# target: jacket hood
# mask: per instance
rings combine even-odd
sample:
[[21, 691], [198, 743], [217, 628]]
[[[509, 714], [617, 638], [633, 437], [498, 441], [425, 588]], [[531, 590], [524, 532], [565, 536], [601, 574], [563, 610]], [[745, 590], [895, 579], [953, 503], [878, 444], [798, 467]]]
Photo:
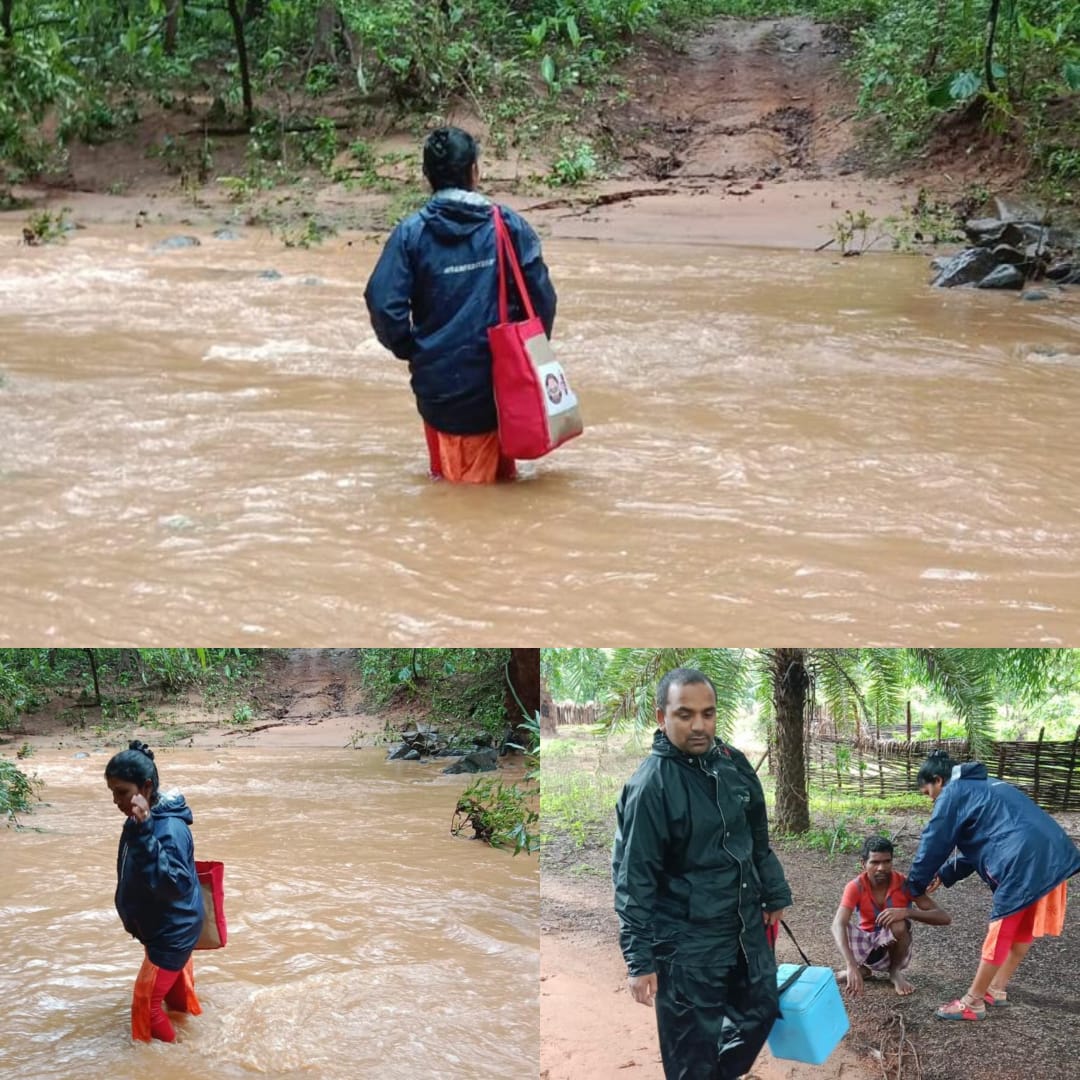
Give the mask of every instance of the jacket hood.
[[988, 780], [988, 775], [985, 765], [977, 760], [960, 764], [954, 767], [950, 779], [984, 780]]
[[438, 191], [423, 209], [421, 215], [435, 236], [450, 241], [456, 241], [490, 225], [492, 218], [492, 202], [478, 192], [452, 188]]
[[190, 825], [194, 822], [191, 810], [187, 804], [184, 795], [177, 791], [171, 791], [164, 793], [159, 793], [159, 798], [152, 808], [152, 815], [159, 817], [176, 817]]

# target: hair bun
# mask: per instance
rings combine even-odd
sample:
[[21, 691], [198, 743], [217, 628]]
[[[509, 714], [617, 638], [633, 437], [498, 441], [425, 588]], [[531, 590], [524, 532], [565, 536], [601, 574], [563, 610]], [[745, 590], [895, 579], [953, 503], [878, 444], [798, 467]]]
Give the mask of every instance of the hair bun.
[[138, 740], [133, 740], [129, 742], [129, 749], [133, 751], [137, 751], [142, 753], [148, 757], [151, 761], [154, 760], [154, 754], [147, 744]]
[[928, 753], [928, 760], [934, 760], [938, 761], [951, 760], [948, 752], [941, 748], [937, 748]]

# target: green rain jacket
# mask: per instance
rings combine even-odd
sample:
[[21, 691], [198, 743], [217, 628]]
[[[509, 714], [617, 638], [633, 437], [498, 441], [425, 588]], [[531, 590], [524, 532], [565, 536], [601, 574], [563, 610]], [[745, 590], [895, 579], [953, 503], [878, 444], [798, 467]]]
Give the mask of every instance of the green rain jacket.
[[763, 913], [788, 907], [793, 901], [779, 860], [770, 848], [766, 807], [760, 782], [744, 754], [719, 740], [704, 756], [682, 754], [658, 729], [649, 755], [626, 784], [617, 805], [617, 830], [613, 850], [614, 904], [621, 923], [620, 944], [631, 976], [655, 973], [658, 958], [696, 966], [730, 964], [742, 948], [752, 970], [758, 966], [756, 951], [767, 946], [761, 929]]

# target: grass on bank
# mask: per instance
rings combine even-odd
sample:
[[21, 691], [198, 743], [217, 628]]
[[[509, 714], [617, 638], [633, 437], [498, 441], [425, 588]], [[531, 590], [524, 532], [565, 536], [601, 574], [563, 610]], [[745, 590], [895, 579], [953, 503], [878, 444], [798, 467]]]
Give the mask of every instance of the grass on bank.
[[[541, 773], [540, 832], [541, 844], [558, 844], [575, 849], [607, 849], [614, 839], [616, 801], [624, 784], [647, 753], [651, 735], [624, 734], [605, 738], [594, 734], [590, 726], [565, 726], [556, 737], [544, 738]], [[832, 855], [857, 851], [866, 835], [877, 831], [895, 838], [900, 854], [913, 854], [921, 830], [930, 813], [930, 801], [918, 793], [860, 798], [852, 793], [814, 787], [810, 789], [811, 831], [798, 836], [775, 836], [778, 842], [805, 850], [816, 850]], [[763, 771], [760, 777], [771, 814], [774, 801], [774, 779]], [[761, 751], [749, 754], [755, 762]]]

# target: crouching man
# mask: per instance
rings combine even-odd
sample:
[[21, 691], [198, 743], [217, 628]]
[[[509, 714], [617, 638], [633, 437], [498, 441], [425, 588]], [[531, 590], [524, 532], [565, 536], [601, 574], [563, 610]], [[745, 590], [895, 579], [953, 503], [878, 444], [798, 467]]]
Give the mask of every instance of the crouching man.
[[906, 877], [893, 869], [893, 844], [884, 836], [870, 836], [864, 841], [861, 854], [864, 871], [847, 884], [832, 924], [832, 932], [847, 969], [837, 975], [850, 994], [858, 995], [863, 989], [864, 979], [876, 975], [887, 976], [900, 996], [911, 994], [915, 988], [902, 973], [910, 964], [912, 949], [911, 921], [941, 926], [951, 923], [951, 917], [924, 894], [913, 901], [906, 890]]

